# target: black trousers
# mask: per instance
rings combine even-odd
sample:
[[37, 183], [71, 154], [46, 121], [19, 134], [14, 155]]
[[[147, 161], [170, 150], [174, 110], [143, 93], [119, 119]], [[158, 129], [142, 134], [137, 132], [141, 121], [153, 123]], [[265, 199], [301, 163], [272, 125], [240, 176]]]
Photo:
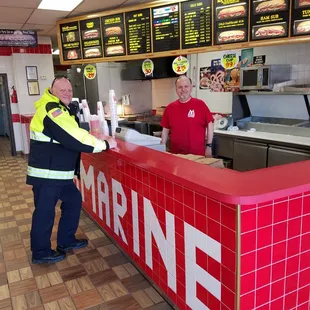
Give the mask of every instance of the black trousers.
[[72, 184], [60, 185], [47, 185], [43, 184], [33, 186], [34, 200], [35, 208], [32, 220], [32, 227], [30, 235], [31, 239], [31, 248], [33, 258], [38, 259], [49, 256], [51, 253], [51, 236], [54, 223], [55, 213], [55, 207], [58, 201], [61, 200], [61, 217], [59, 223], [57, 237], [57, 244], [60, 246], [67, 246], [76, 240], [75, 238], [75, 234], [78, 227], [82, 202], [81, 194], [72, 181]]

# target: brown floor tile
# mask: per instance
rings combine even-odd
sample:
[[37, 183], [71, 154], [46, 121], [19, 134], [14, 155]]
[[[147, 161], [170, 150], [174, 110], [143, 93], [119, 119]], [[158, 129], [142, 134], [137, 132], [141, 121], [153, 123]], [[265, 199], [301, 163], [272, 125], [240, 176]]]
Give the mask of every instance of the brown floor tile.
[[39, 291], [41, 297], [44, 304], [61, 299], [68, 296], [69, 294], [68, 290], [67, 290], [65, 285], [63, 283], [58, 285], [48, 287], [43, 289]]
[[93, 284], [97, 287], [97, 286], [101, 286], [107, 283], [117, 281], [118, 279], [118, 278], [112, 269], [107, 269], [109, 270], [102, 271], [88, 276]]
[[12, 305], [14, 310], [26, 310], [28, 308], [26, 298], [24, 295], [20, 295], [20, 296], [13, 297], [12, 300]]
[[24, 295], [24, 294], [35, 291], [38, 289], [37, 286], [35, 279], [30, 279], [26, 280], [10, 284], [9, 283], [9, 288], [12, 296]]
[[150, 297], [142, 290], [132, 293], [132, 295], [136, 300], [142, 308], [146, 308], [154, 305], [154, 304]]
[[83, 265], [79, 265], [79, 266], [70, 267], [59, 271], [63, 281], [67, 281], [79, 278], [87, 275], [87, 273]]
[[92, 250], [78, 254], [76, 255], [79, 260], [81, 263], [85, 263], [96, 259], [100, 259], [101, 257], [100, 253], [95, 249], [93, 250]]
[[123, 309], [130, 310], [141, 310], [141, 308], [137, 301], [130, 295], [128, 295], [118, 298], [106, 303], [105, 306], [106, 307], [105, 310], [125, 310]]
[[[98, 305], [102, 303], [104, 301], [103, 300], [100, 295], [96, 289], [94, 289], [74, 296], [72, 297], [77, 309], [79, 310], [86, 309], [90, 307]], [[127, 308], [122, 308], [125, 309]]]
[[12, 309], [12, 304], [10, 299], [6, 299], [4, 300], [0, 300], [0, 309], [3, 310], [7, 310]]
[[41, 298], [38, 291], [34, 291], [34, 292], [29, 293], [25, 295], [26, 297], [27, 302], [28, 306], [30, 309], [35, 308], [41, 306]]
[[126, 288], [130, 293], [136, 292], [136, 291], [148, 288], [150, 285], [150, 284], [141, 274], [137, 274], [137, 275], [124, 279], [121, 281]]
[[126, 257], [121, 253], [117, 253], [119, 254], [112, 255], [104, 258], [106, 262], [107, 262], [110, 267], [113, 267], [128, 263], [128, 261]]
[[103, 238], [99, 238], [91, 241], [91, 242], [94, 246], [96, 248], [108, 245], [112, 243], [107, 237], [101, 237]]

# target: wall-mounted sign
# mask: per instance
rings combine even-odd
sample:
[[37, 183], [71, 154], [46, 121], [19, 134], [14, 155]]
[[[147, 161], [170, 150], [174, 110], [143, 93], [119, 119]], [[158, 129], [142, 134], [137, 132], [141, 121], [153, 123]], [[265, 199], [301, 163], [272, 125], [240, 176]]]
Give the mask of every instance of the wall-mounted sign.
[[81, 55], [80, 37], [79, 26], [78, 22], [73, 22], [71, 23], [61, 24], [60, 27], [61, 36], [62, 48], [63, 59], [66, 60], [77, 60], [82, 58]]
[[222, 56], [221, 63], [223, 68], [227, 70], [229, 70], [235, 68], [237, 64], [238, 60], [237, 54], [234, 52], [230, 52], [232, 53], [226, 53]]
[[310, 2], [306, 0], [293, 0], [293, 6], [291, 16], [291, 26], [292, 30], [291, 35], [296, 36], [305, 35], [309, 35], [310, 33]]
[[187, 58], [182, 56], [177, 56], [179, 57], [175, 58], [172, 64], [173, 71], [177, 74], [180, 75], [184, 74], [188, 71], [189, 67], [189, 62]]
[[151, 76], [153, 74], [154, 68], [154, 64], [152, 60], [150, 59], [145, 59], [142, 64], [142, 70], [146, 77], [147, 76]]
[[222, 44], [244, 42], [248, 40], [248, 20], [249, 0], [215, 0], [214, 3], [215, 6], [214, 11], [214, 44]]
[[180, 49], [180, 33], [179, 10], [179, 4], [175, 4], [171, 5], [152, 9], [153, 31], [153, 46], [154, 52], [166, 51], [171, 50], [176, 50]]
[[32, 30], [0, 30], [0, 47], [36, 47], [38, 43], [37, 34], [37, 32]]
[[251, 40], [274, 39], [274, 38], [287, 37], [289, 29], [289, 14], [290, 0], [276, 0], [278, 1], [270, 0], [254, 0], [251, 6]]
[[100, 20], [99, 18], [96, 18], [92, 19], [80, 21], [81, 38], [82, 42], [83, 52], [83, 57], [87, 59], [92, 58], [102, 57], [103, 54], [102, 51], [101, 30], [100, 32]]
[[254, 56], [253, 61], [253, 65], [264, 65], [266, 60], [266, 55], [260, 55], [258, 56]]
[[87, 79], [91, 80], [95, 78], [96, 76], [96, 67], [93, 65], [87, 65], [86, 67], [85, 65], [84, 71], [84, 75]]

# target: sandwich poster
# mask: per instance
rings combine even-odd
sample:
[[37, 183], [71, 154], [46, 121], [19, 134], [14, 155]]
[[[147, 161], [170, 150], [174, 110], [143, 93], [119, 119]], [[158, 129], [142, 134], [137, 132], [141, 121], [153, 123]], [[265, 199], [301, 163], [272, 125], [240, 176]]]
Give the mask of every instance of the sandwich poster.
[[102, 17], [102, 27], [104, 44], [104, 57], [118, 56], [125, 55], [125, 39], [124, 22], [123, 13], [114, 15]]
[[291, 20], [292, 29], [291, 32], [292, 36], [310, 35], [310, 0], [293, 0], [293, 6]]
[[214, 43], [219, 44], [236, 43], [248, 41], [248, 20], [249, 0], [215, 0], [214, 17]]
[[80, 37], [79, 26], [78, 22], [70, 22], [72, 23], [61, 24], [60, 27], [62, 43], [63, 59], [66, 60], [76, 60], [81, 59], [81, 54]]
[[273, 39], [285, 37], [288, 37], [289, 31], [289, 24], [290, 0], [254, 0], [251, 9], [251, 40], [260, 40]]
[[100, 30], [100, 20], [99, 18], [95, 18], [93, 19], [92, 19], [80, 21], [80, 28], [81, 36], [83, 51], [83, 58], [87, 59], [92, 58], [96, 58], [101, 57], [103, 56], [102, 49], [102, 42]]
[[28, 30], [0, 30], [0, 47], [36, 47], [38, 43], [36, 31]]

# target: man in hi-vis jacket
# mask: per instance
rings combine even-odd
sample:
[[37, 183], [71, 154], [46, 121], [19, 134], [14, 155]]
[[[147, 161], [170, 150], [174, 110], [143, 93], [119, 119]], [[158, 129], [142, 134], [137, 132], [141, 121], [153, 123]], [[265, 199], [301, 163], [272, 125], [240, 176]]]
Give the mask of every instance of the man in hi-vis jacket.
[[[72, 97], [72, 86], [67, 78], [55, 78], [52, 84], [35, 104], [36, 112], [30, 124], [30, 150], [27, 175], [27, 183], [33, 186], [35, 208], [32, 220], [31, 236], [32, 264], [59, 262], [65, 258], [67, 252], [71, 250], [85, 247], [89, 242], [85, 239], [79, 240], [74, 237], [78, 226], [82, 202], [81, 195], [73, 181], [76, 169], [79, 164], [80, 152], [94, 153], [104, 151], [116, 147], [116, 141], [111, 138], [101, 141], [89, 134], [86, 130], [79, 128], [78, 120], [73, 109], [69, 110]], [[57, 238], [57, 250], [51, 249], [51, 236], [55, 215], [55, 207], [59, 199], [61, 203], [61, 217], [59, 222]]]

